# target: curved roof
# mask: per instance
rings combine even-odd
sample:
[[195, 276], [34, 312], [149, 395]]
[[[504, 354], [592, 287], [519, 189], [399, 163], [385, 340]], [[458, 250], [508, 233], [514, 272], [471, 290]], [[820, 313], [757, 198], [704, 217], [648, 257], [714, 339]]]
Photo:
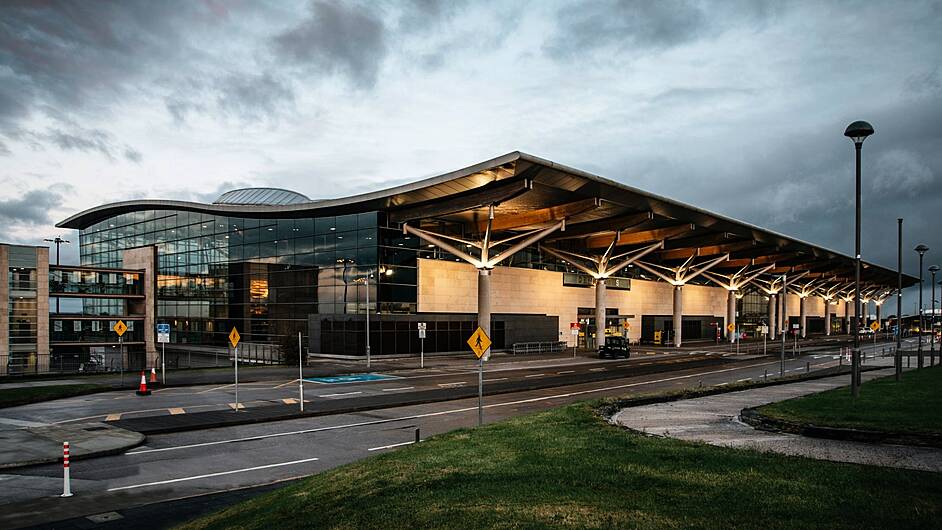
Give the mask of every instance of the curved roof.
[[311, 201], [308, 197], [300, 193], [289, 190], [277, 188], [243, 188], [226, 192], [219, 196], [212, 204], [258, 205], [281, 205], [307, 203]]
[[[546, 225], [547, 221], [565, 219], [565, 231], [555, 234], [546, 241], [574, 251], [593, 252], [613, 244], [623, 249], [663, 240], [665, 248], [649, 257], [664, 267], [673, 267], [709, 256], [729, 254], [728, 261], [715, 267], [730, 272], [763, 264], [775, 264], [771, 272], [801, 271], [810, 277], [843, 281], [853, 277], [853, 258], [848, 255], [573, 168], [521, 152], [514, 152], [462, 169], [383, 190], [341, 198], [276, 204], [240, 202], [252, 199], [252, 190], [234, 190], [239, 202], [229, 199], [212, 204], [166, 200], [135, 200], [101, 205], [73, 215], [56, 226], [80, 230], [121, 213], [144, 210], [180, 210], [220, 215], [265, 218], [298, 218], [336, 215], [381, 210], [386, 212], [391, 223], [407, 223], [416, 227], [429, 222], [460, 228], [463, 234], [483, 232], [490, 205], [495, 205], [495, 229], [511, 236]], [[861, 272], [864, 280], [876, 286], [896, 287], [896, 270], [864, 262]], [[904, 287], [919, 280], [903, 274]]]

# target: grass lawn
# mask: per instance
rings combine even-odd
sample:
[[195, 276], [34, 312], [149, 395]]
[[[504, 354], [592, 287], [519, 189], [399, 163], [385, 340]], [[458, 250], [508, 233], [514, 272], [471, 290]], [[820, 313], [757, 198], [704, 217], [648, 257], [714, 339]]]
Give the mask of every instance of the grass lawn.
[[72, 384], [68, 385], [59, 385], [24, 387], [5, 389], [0, 389], [0, 408], [23, 405], [38, 402], [87, 394], [110, 390], [110, 386], [95, 384]]
[[[309, 478], [184, 525], [191, 529], [372, 528], [711, 528], [727, 530], [733, 528], [936, 528], [942, 518], [942, 474], [833, 463], [647, 437], [612, 426], [596, 414], [597, 403], [579, 403], [478, 428], [454, 431], [393, 452], [371, 457]], [[316, 439], [311, 445], [312, 456], [317, 454]]]
[[880, 431], [923, 433], [942, 433], [942, 365], [931, 368], [904, 372], [900, 383], [896, 382], [893, 376], [870, 381], [861, 385], [860, 396], [855, 403], [848, 388], [841, 388], [760, 407], [759, 411], [769, 417], [828, 426], [857, 428]]

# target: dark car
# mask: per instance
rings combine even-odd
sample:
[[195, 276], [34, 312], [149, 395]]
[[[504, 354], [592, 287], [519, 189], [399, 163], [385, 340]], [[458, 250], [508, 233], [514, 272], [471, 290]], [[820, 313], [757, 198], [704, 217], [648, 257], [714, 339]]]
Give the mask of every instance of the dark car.
[[615, 358], [620, 357], [629, 358], [630, 354], [630, 347], [627, 340], [624, 337], [616, 336], [605, 337], [605, 344], [599, 348], [598, 354], [600, 358], [611, 357]]

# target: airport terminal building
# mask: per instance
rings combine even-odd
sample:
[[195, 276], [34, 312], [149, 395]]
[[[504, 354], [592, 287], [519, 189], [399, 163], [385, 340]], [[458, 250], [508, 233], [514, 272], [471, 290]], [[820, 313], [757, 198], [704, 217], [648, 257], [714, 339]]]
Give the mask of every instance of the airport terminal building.
[[[525, 343], [577, 345], [593, 349], [605, 335], [626, 335], [631, 341], [725, 339], [728, 327], [752, 336], [769, 323], [771, 337], [797, 323], [801, 334], [846, 332], [852, 309], [853, 263], [852, 257], [523, 153], [514, 152], [464, 169], [385, 190], [339, 199], [312, 199], [293, 191], [265, 188], [231, 190], [210, 204], [168, 200], [136, 200], [100, 205], [63, 220], [58, 226], [80, 230], [81, 266], [142, 269], [144, 262], [155, 264], [156, 321], [170, 323], [173, 348], [224, 348], [230, 328], [237, 327], [247, 345], [277, 349], [301, 332], [311, 354], [364, 355], [366, 318], [369, 314], [372, 353], [380, 356], [418, 353], [417, 322], [427, 323], [426, 352], [464, 350], [466, 339], [479, 323], [489, 331], [497, 350]], [[897, 272], [865, 262], [862, 272], [865, 300], [876, 309], [861, 312], [872, 316], [897, 287]], [[127, 250], [134, 250], [138, 263], [126, 264]], [[903, 275], [903, 288], [919, 280]]]

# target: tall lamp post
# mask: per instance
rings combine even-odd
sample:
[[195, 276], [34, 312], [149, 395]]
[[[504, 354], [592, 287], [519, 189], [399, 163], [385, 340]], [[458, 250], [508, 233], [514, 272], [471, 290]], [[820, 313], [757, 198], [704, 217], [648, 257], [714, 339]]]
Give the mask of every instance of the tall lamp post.
[[[928, 268], [931, 274], [931, 309], [929, 321], [930, 339], [930, 367], [934, 365], [935, 349], [935, 334], [934, 330], [935, 314], [935, 302], [936, 304], [935, 294], [936, 274], [941, 268], [937, 265], [933, 265]], [[942, 349], [940, 349], [940, 362], [942, 362]]]
[[[60, 263], [60, 244], [70, 244], [70, 241], [64, 239], [57, 235], [54, 239], [44, 239], [45, 242], [50, 242], [56, 244], [56, 265], [58, 266]], [[56, 297], [56, 313], [60, 313], [59, 297]]]
[[919, 291], [918, 302], [919, 324], [918, 344], [917, 363], [917, 367], [921, 369], [924, 365], [924, 358], [922, 348], [922, 336], [924, 329], [923, 300], [923, 257], [930, 248], [923, 244], [920, 244], [913, 249], [919, 254]]
[[844, 134], [854, 142], [856, 158], [855, 221], [855, 314], [852, 330], [854, 341], [854, 346], [852, 354], [852, 375], [851, 380], [853, 398], [859, 397], [860, 376], [859, 371], [860, 366], [859, 359], [860, 353], [859, 322], [861, 298], [860, 293], [861, 253], [861, 151], [864, 140], [875, 132], [873, 128], [867, 121], [855, 121], [846, 128]]
[[902, 367], [902, 354], [900, 350], [901, 345], [902, 323], [902, 242], [902, 230], [903, 218], [898, 218], [898, 282], [897, 295], [896, 328], [896, 350], [894, 358], [895, 366], [895, 378], [898, 383], [901, 379]]

